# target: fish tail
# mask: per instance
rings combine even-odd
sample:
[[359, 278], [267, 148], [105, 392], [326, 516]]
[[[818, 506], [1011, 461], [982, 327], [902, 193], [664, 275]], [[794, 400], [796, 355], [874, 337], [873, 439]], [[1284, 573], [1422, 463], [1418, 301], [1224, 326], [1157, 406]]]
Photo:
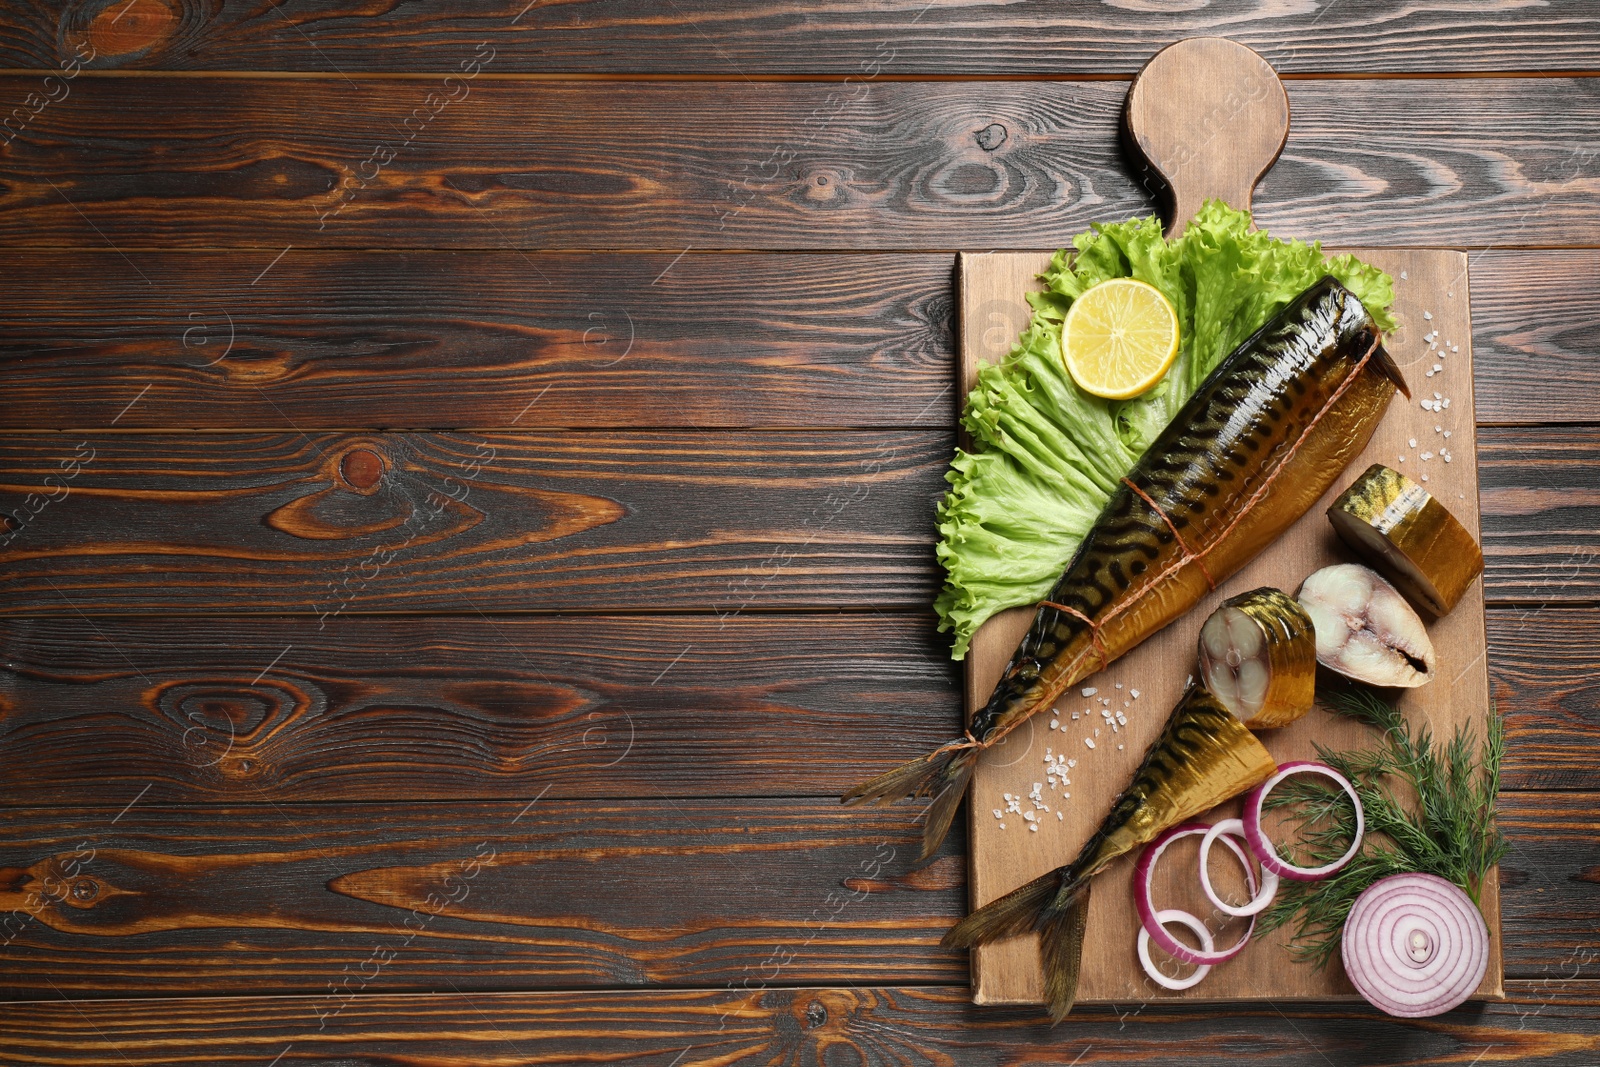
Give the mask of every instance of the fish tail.
[[1086, 881], [1070, 887], [1064, 886], [1061, 871], [1051, 871], [973, 912], [950, 929], [940, 942], [946, 947], [967, 948], [1037, 931], [1045, 980], [1045, 1000], [1053, 1022], [1059, 1022], [1071, 1011], [1076, 999], [1089, 899], [1089, 885]]
[[1089, 883], [1084, 883], [1065, 908], [1054, 912], [1040, 929], [1040, 947], [1045, 983], [1045, 1001], [1053, 1024], [1059, 1023], [1072, 1010], [1076, 999], [1089, 901]]
[[946, 836], [971, 778], [979, 749], [971, 742], [962, 741], [952, 743], [891, 770], [853, 788], [842, 797], [842, 803], [849, 804], [867, 802], [888, 803], [907, 797], [932, 796], [933, 800], [924, 817], [923, 845], [919, 861], [925, 860], [935, 852]]

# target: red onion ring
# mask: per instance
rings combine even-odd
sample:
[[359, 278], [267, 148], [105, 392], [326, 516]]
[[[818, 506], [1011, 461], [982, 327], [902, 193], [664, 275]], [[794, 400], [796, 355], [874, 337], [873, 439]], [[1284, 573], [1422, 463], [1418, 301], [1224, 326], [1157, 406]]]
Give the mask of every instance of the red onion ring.
[[[1208, 833], [1211, 828], [1204, 823], [1188, 823], [1166, 831], [1149, 844], [1138, 860], [1134, 876], [1135, 902], [1144, 932], [1166, 953], [1183, 962], [1198, 965], [1209, 965], [1229, 960], [1241, 952], [1250, 939], [1255, 923], [1254, 917], [1236, 944], [1225, 950], [1217, 951], [1208, 946], [1198, 951], [1179, 941], [1166, 931], [1159, 914], [1152, 905], [1152, 878], [1155, 865], [1169, 844], [1184, 837]], [[1253, 898], [1257, 892], [1254, 871], [1244, 850], [1225, 835], [1222, 840], [1236, 854], [1246, 873], [1247, 885]]]
[[[1208, 865], [1210, 849], [1217, 838], [1224, 834], [1245, 839], [1243, 821], [1235, 818], [1222, 820], [1212, 826], [1206, 833], [1200, 845], [1199, 862], [1201, 885], [1207, 897], [1215, 907], [1226, 914], [1236, 917], [1251, 917], [1264, 910], [1274, 899], [1280, 883], [1279, 875], [1266, 867], [1262, 866], [1262, 882], [1260, 891], [1244, 906], [1231, 905], [1222, 900], [1213, 887], [1209, 876]], [[1255, 893], [1253, 881], [1247, 879], [1251, 892]], [[1247, 873], [1250, 866], [1246, 863]]]
[[[1211, 964], [1200, 964], [1192, 974], [1182, 979], [1174, 979], [1162, 973], [1154, 964], [1149, 951], [1151, 939], [1150, 930], [1142, 927], [1139, 933], [1137, 948], [1139, 959], [1146, 974], [1159, 985], [1169, 990], [1178, 991], [1190, 988], [1199, 983], [1210, 972]], [[1188, 912], [1175, 909], [1165, 909], [1155, 914], [1158, 927], [1169, 922], [1177, 922], [1186, 926], [1196, 934], [1204, 951], [1209, 952], [1214, 948], [1214, 940], [1203, 922]]]
[[1380, 879], [1362, 893], [1353, 904], [1341, 935], [1341, 952], [1347, 976], [1366, 1000], [1392, 1016], [1416, 1018], [1438, 1015], [1460, 1005], [1477, 989], [1485, 974], [1490, 953], [1489, 931], [1476, 905], [1457, 885], [1434, 875], [1409, 872]]
[[[1324, 764], [1311, 761], [1292, 761], [1281, 765], [1275, 773], [1245, 796], [1243, 808], [1243, 822], [1245, 839], [1264, 869], [1285, 878], [1302, 881], [1313, 881], [1328, 877], [1349, 862], [1359, 852], [1364, 833], [1364, 812], [1354, 787], [1349, 781], [1332, 768]], [[1356, 834], [1347, 852], [1335, 861], [1317, 868], [1298, 867], [1281, 859], [1261, 827], [1261, 817], [1265, 798], [1276, 785], [1287, 777], [1300, 773], [1314, 773], [1330, 778], [1342, 788], [1350, 798], [1354, 807], [1356, 822]]]

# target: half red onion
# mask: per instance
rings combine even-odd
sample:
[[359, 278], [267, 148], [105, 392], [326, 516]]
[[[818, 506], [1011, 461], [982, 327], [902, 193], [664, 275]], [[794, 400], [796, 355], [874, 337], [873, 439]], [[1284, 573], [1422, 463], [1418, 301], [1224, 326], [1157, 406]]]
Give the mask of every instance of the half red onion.
[[[1245, 838], [1243, 821], [1235, 818], [1222, 820], [1212, 826], [1206, 833], [1200, 845], [1199, 864], [1201, 884], [1206, 895], [1215, 907], [1226, 914], [1236, 917], [1251, 917], [1264, 910], [1274, 899], [1280, 883], [1279, 875], [1266, 867], [1262, 867], [1262, 882], [1260, 892], [1256, 894], [1253, 881], [1247, 878], [1253, 897], [1247, 904], [1240, 906], [1231, 905], [1221, 899], [1214, 889], [1210, 879], [1208, 867], [1210, 849], [1217, 838], [1222, 835]], [[1224, 837], [1225, 844], [1233, 844]], [[1249, 863], [1244, 865], [1249, 872]]]
[[[1149, 948], [1152, 936], [1147, 928], [1141, 928], [1138, 939], [1137, 951], [1142, 966], [1146, 974], [1159, 985], [1170, 990], [1179, 991], [1190, 988], [1199, 983], [1210, 972], [1211, 964], [1201, 964], [1187, 977], [1180, 979], [1169, 977], [1158, 969], [1151, 958]], [[1166, 909], [1154, 914], [1159, 928], [1163, 928], [1161, 924], [1176, 922], [1183, 924], [1196, 934], [1201, 943], [1203, 951], [1210, 952], [1214, 947], [1213, 938], [1204, 923], [1192, 914], [1178, 909]]]
[[[1160, 916], [1167, 913], [1155, 911], [1152, 902], [1152, 878], [1155, 865], [1169, 844], [1184, 837], [1208, 833], [1212, 828], [1202, 823], [1187, 823], [1166, 831], [1148, 845], [1136, 864], [1134, 879], [1135, 900], [1144, 933], [1169, 955], [1183, 962], [1199, 965], [1210, 965], [1231, 959], [1243, 950], [1253, 932], [1254, 918], [1236, 944], [1225, 950], [1217, 951], [1210, 947], [1209, 941], [1198, 951], [1173, 937], [1164, 927]], [[1235, 854], [1244, 868], [1248, 889], [1253, 898], [1256, 894], [1256, 882], [1253, 868], [1245, 851], [1227, 835], [1221, 839]]]
[[1438, 1015], [1460, 1005], [1477, 989], [1485, 974], [1490, 952], [1489, 932], [1480, 911], [1464, 891], [1452, 883], [1435, 875], [1409, 872], [1380, 879], [1362, 893], [1351, 908], [1342, 933], [1341, 952], [1346, 973], [1363, 998], [1392, 1016], [1416, 1018]]
[[[1302, 881], [1320, 880], [1336, 872], [1351, 860], [1360, 849], [1364, 833], [1364, 812], [1354, 787], [1346, 778], [1327, 765], [1312, 761], [1292, 761], [1280, 765], [1275, 773], [1246, 795], [1243, 805], [1243, 824], [1245, 839], [1265, 870], [1284, 878]], [[1320, 774], [1331, 779], [1343, 789], [1353, 803], [1357, 829], [1349, 849], [1337, 860], [1317, 868], [1298, 867], [1281, 859], [1261, 827], [1263, 804], [1270, 791], [1285, 778], [1302, 773]]]

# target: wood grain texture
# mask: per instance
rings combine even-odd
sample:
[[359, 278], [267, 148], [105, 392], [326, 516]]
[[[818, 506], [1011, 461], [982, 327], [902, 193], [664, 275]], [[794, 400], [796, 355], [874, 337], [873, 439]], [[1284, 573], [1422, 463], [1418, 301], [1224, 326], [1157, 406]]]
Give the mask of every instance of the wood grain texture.
[[[635, 797], [637, 775], [673, 796], [836, 796], [849, 786], [944, 741], [960, 719], [955, 666], [929, 615], [606, 618], [345, 617], [322, 628], [301, 619], [97, 619], [92, 629], [75, 617], [0, 620], [0, 805], [119, 804], [148, 787], [146, 801], [225, 802], [516, 799], [550, 786], [549, 797]], [[1591, 659], [1600, 642], [1600, 610], [1508, 607], [1488, 612], [1491, 682], [1510, 734], [1503, 783], [1510, 790], [1600, 790], [1593, 752], [1600, 743], [1600, 674]], [[629, 774], [612, 770], [625, 755]]]
[[[0, 507], [16, 525], [0, 553], [0, 613], [185, 612], [217, 609], [315, 615], [427, 610], [693, 609], [726, 615], [749, 609], [838, 606], [924, 608], [934, 595], [933, 510], [953, 442], [948, 431], [783, 434], [660, 432], [491, 435], [19, 435], [0, 438]], [[375, 480], [366, 486], [350, 480], [354, 469]]]
[[[1117, 138], [1125, 86], [1120, 82], [612, 83], [381, 80], [354, 85], [339, 79], [81, 78], [65, 100], [28, 113], [0, 161], [0, 240], [11, 246], [105, 248], [243, 246], [262, 250], [256, 270], [286, 247], [615, 248], [888, 249], [1056, 247], [1091, 223], [1150, 211], [1150, 197], [1125, 167]], [[1282, 158], [1257, 191], [1260, 223], [1276, 232], [1347, 244], [1600, 244], [1599, 156], [1589, 148], [1600, 135], [1600, 79], [1482, 80], [1318, 80], [1290, 84], [1294, 125]], [[0, 77], [0, 99], [25, 99], [37, 77]], [[1216, 135], [1225, 145], [1231, 126], [1219, 120]]]
[[166, 1067], [179, 1055], [217, 1067], [262, 1067], [276, 1056], [283, 1067], [334, 1064], [368, 1067], [534, 1067], [593, 1060], [646, 1067], [677, 1063], [682, 1067], [764, 1067], [771, 1064], [849, 1063], [869, 1067], [956, 1063], [965, 1067], [1020, 1067], [1027, 1064], [1119, 1065], [1133, 1062], [1160, 1067], [1229, 1063], [1249, 1067], [1301, 1067], [1308, 1063], [1370, 1067], [1466, 1067], [1501, 1061], [1543, 1067], [1589, 1067], [1600, 1052], [1600, 993], [1591, 982], [1553, 979], [1511, 983], [1507, 1003], [1471, 1006], [1429, 1020], [1403, 1021], [1360, 1007], [1250, 1004], [1084, 1006], [1054, 1029], [1038, 1011], [973, 1008], [964, 989], [940, 987], [711, 990], [532, 993], [471, 996], [448, 990], [430, 996], [365, 996], [324, 1027], [310, 998], [53, 1002], [19, 1005], [0, 1017], [0, 1041], [16, 1065]]
[[[1138, 72], [1128, 91], [1124, 115], [1124, 132], [1145, 166], [1143, 173], [1161, 180], [1167, 238], [1177, 238], [1210, 198], [1221, 199], [1239, 210], [1250, 210], [1255, 186], [1279, 156], [1291, 125], [1287, 93], [1273, 68], [1260, 54], [1230, 39], [1212, 36], [1187, 38], [1163, 48]], [[1217, 135], [1226, 131], [1227, 151], [1215, 151]]]
[[951, 407], [950, 255], [590, 255], [422, 252], [389, 255], [292, 250], [272, 263], [275, 253], [133, 253], [128, 260], [108, 251], [10, 254], [0, 266], [0, 333], [8, 339], [0, 429], [104, 426], [301, 429], [775, 426], [948, 426]]
[[941, 742], [957, 719], [955, 669], [929, 615], [581, 617], [341, 617], [320, 630], [313, 619], [103, 619], [90, 628], [79, 618], [0, 620], [0, 804], [116, 804], [148, 787], [143, 800], [298, 801], [516, 799], [549, 789], [548, 797], [636, 797], [641, 780], [671, 796], [836, 796], [880, 764], [895, 764]]
[[1600, 253], [1592, 250], [1523, 252], [1488, 250], [1470, 256], [1477, 408], [1479, 422], [1508, 423], [1591, 421], [1600, 416], [1600, 288], [1592, 283], [1600, 274]]
[[965, 955], [938, 948], [938, 937], [964, 903], [957, 841], [929, 867], [907, 871], [916, 831], [908, 811], [849, 812], [835, 801], [670, 799], [624, 759], [613, 773], [632, 782], [637, 799], [620, 801], [524, 800], [517, 802], [164, 808], [154, 805], [7, 810], [0, 837], [0, 997], [31, 999], [67, 995], [179, 992], [306, 992], [325, 998], [324, 1012], [336, 1014], [351, 996], [384, 990], [552, 988], [869, 981], [894, 973], [911, 982], [962, 982]]
[[[546, 254], [421, 252], [376, 254], [294, 250], [254, 282], [276, 253], [129, 253], [137, 272], [114, 251], [14, 252], [0, 262], [0, 331], [8, 340], [0, 429], [192, 427], [210, 429], [534, 428], [560, 426], [948, 426], [953, 405], [952, 254], [683, 255]], [[1480, 425], [1591, 422], [1600, 408], [1600, 252], [1486, 251], [1471, 255], [1477, 412]], [[1021, 325], [994, 307], [982, 323], [993, 358], [1003, 356]], [[448, 391], [436, 387], [441, 372], [451, 375]]]
[[1600, 743], [1600, 663], [1596, 663], [1595, 650], [1600, 647], [1600, 612], [1592, 608], [1529, 607], [1491, 610], [1488, 615], [1489, 660], [1494, 699], [1506, 719], [1508, 741], [1501, 785], [1505, 789], [1557, 789], [1592, 790], [1600, 788], [1600, 769], [1593, 756]]
[[[316, 617], [399, 611], [709, 610], [718, 613], [789, 608], [926, 609], [940, 581], [932, 551], [934, 512], [954, 438], [946, 431], [820, 433], [612, 433], [315, 435], [17, 434], [0, 437], [0, 513], [13, 528], [0, 536], [0, 614], [300, 613]], [[1600, 460], [1600, 429], [1592, 427], [1490, 427], [1479, 438], [1487, 596], [1492, 601], [1592, 602], [1600, 597], [1600, 507], [1591, 472]], [[366, 489], [349, 481], [354, 459], [377, 465]]]
[[[831, 800], [665, 799], [640, 775], [637, 800], [335, 805], [157, 806], [132, 795], [121, 805], [8, 809], [0, 836], [0, 996], [16, 999], [192, 993], [308, 993], [334, 1012], [350, 994], [456, 988], [473, 991], [602, 986], [966, 982], [966, 956], [939, 948], [938, 939], [966, 908], [960, 833], [921, 871], [907, 869], [918, 835], [912, 807], [849, 811]], [[1501, 816], [1515, 846], [1501, 868], [1507, 977], [1600, 977], [1599, 817], [1595, 794], [1506, 793]]]
[[683, 0], [666, 9], [642, 0], [524, 6], [527, 0], [495, 0], [466, 8], [440, 0], [389, 6], [351, 0], [327, 4], [285, 0], [270, 10], [241, 0], [87, 0], [45, 8], [12, 0], [1, 9], [8, 31], [0, 41], [0, 66], [52, 67], [64, 43], [87, 37], [100, 47], [93, 67], [181, 70], [452, 71], [455, 55], [487, 39], [498, 49], [495, 70], [531, 72], [685, 72], [729, 76], [782, 72], [859, 74], [881, 67], [893, 73], [1130, 74], [1156, 49], [1186, 35], [1223, 34], [1259, 49], [1283, 72], [1558, 70], [1591, 67], [1600, 41], [1600, 9], [1590, 0], [1571, 0], [1548, 12], [1501, 0], [1463, 8], [1408, 4], [1395, 0], [1348, 0], [1333, 10], [1242, 0], [1147, 9], [1108, 4], [1038, 8], [991, 2], [927, 6], [926, 0], [873, 0], [842, 8], [812, 0], [798, 3]]
[[1494, 575], [1486, 586], [1493, 599], [1530, 602], [1592, 600], [1600, 575], [1600, 496], [1594, 473], [1600, 461], [1600, 432], [1576, 427], [1550, 427], [1528, 430], [1508, 428], [1485, 428], [1479, 432], [1479, 466], [1485, 554], [1494, 556]]

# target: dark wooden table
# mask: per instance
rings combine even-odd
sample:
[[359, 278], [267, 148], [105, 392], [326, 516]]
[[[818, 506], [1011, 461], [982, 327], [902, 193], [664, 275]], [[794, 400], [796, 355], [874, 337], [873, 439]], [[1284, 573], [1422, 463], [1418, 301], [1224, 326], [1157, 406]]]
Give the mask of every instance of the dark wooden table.
[[[1124, 4], [675, 0], [663, 2], [104, 0], [46, 5], [1, 2], [0, 469], [0, 804], [0, 1064], [460, 1064], [1596, 1064], [1600, 1059], [1600, 93], [1600, 2]], [[1508, 1000], [1410, 1024], [1339, 1004], [1086, 1008], [1052, 1031], [1037, 1011], [970, 1008], [965, 958], [936, 944], [965, 903], [962, 841], [911, 872], [912, 810], [841, 810], [840, 789], [949, 735], [958, 720], [957, 674], [932, 626], [934, 508], [953, 441], [952, 265], [956, 249], [1053, 248], [1087, 225], [1153, 209], [1117, 142], [1127, 78], [1164, 43], [1211, 31], [1251, 44], [1289, 77], [1293, 133], [1256, 200], [1265, 227], [1335, 243], [1470, 248], [1492, 676], [1512, 733], [1502, 810], [1514, 847], [1502, 870]]]

